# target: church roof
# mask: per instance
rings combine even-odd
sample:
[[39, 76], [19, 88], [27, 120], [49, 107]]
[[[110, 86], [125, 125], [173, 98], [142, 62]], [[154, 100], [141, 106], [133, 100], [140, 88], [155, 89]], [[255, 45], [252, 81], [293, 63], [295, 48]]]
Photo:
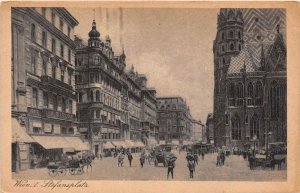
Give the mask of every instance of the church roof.
[[[244, 47], [237, 56], [232, 57], [229, 66], [228, 70], [228, 74], [240, 73], [244, 66], [245, 64], [246, 72], [253, 72], [258, 70], [261, 66], [261, 63], [262, 53], [264, 58], [268, 55], [268, 52], [272, 44], [273, 43], [265, 43], [261, 44], [257, 43], [253, 43], [249, 44], [245, 44]], [[263, 53], [262, 51], [263, 48]]]

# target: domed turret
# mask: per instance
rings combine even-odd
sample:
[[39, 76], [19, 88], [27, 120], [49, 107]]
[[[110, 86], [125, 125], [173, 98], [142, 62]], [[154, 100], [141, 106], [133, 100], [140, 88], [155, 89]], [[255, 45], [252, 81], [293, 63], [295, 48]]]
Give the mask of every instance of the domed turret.
[[92, 30], [90, 31], [88, 35], [89, 35], [89, 38], [88, 43], [89, 47], [100, 47], [100, 34], [97, 30], [96, 27], [96, 23], [94, 19], [92, 25]]

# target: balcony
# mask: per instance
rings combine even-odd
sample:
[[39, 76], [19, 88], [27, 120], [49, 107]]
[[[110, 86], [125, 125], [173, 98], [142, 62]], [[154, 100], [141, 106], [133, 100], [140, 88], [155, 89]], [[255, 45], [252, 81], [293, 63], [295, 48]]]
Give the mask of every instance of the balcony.
[[59, 80], [53, 78], [45, 75], [43, 76], [41, 76], [41, 80], [43, 85], [51, 85], [56, 87], [60, 87], [67, 90], [73, 90], [72, 86]]
[[76, 121], [76, 116], [72, 114], [58, 111], [47, 109], [43, 109], [42, 112], [42, 117], [44, 118], [48, 118], [61, 120], [70, 121]]
[[28, 116], [34, 117], [38, 117], [41, 118], [41, 114], [42, 116], [41, 111], [40, 109], [28, 107]]

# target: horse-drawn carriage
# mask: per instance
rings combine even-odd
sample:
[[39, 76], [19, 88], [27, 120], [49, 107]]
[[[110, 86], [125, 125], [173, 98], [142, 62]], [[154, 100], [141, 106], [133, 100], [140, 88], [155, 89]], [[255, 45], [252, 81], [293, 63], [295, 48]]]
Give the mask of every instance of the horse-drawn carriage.
[[165, 168], [167, 166], [166, 153], [167, 152], [159, 151], [157, 152], [155, 152], [155, 158], [154, 162], [155, 166], [158, 166], [158, 164], [162, 163]]
[[286, 161], [286, 156], [284, 155], [276, 155], [272, 156], [260, 155], [259, 154], [254, 157], [252, 156], [249, 157], [249, 163], [250, 169], [255, 169], [255, 168], [260, 166], [263, 170], [264, 169], [270, 166], [271, 170], [274, 170], [276, 165], [278, 166], [278, 170], [280, 170], [283, 162], [284, 164]]
[[79, 160], [70, 160], [70, 161], [66, 163], [67, 162], [50, 162], [47, 167], [48, 169], [48, 174], [52, 177], [57, 176], [55, 175], [62, 176], [66, 175], [66, 174], [68, 170], [71, 175], [76, 175], [81, 174], [83, 173], [83, 169], [82, 165], [81, 165]]

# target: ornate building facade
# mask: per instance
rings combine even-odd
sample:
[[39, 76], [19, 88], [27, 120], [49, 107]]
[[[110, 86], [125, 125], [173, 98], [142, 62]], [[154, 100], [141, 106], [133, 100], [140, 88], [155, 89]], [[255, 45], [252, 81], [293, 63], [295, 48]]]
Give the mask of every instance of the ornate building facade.
[[192, 135], [192, 117], [189, 108], [186, 103], [182, 97], [158, 97], [157, 99], [158, 103], [157, 108], [157, 118], [159, 126], [159, 131], [158, 136], [160, 141], [169, 142], [181, 143], [182, 144], [184, 140], [190, 140]]
[[[73, 33], [74, 27], [78, 25], [78, 21], [64, 8], [52, 8], [12, 8], [12, 116], [13, 142], [12, 155], [12, 161], [17, 163], [13, 163], [13, 171], [16, 166], [22, 169], [26, 169], [30, 167], [33, 159], [37, 160], [37, 166], [41, 166], [47, 161], [59, 160], [64, 148], [67, 148], [70, 138], [79, 141], [75, 111], [76, 113], [74, 70], [74, 52], [75, 46]], [[52, 145], [49, 141], [53, 141]]]
[[286, 117], [287, 113], [286, 100], [287, 92], [286, 82], [287, 78], [286, 69], [287, 65], [286, 60], [285, 27], [285, 9], [221, 9], [218, 18], [218, 23], [217, 32], [213, 47], [214, 57], [214, 112], [213, 116], [214, 122], [214, 131], [215, 143], [217, 146], [228, 145], [242, 147], [246, 144], [254, 143], [259, 146], [266, 146], [271, 142], [286, 142], [287, 131]]

